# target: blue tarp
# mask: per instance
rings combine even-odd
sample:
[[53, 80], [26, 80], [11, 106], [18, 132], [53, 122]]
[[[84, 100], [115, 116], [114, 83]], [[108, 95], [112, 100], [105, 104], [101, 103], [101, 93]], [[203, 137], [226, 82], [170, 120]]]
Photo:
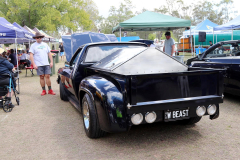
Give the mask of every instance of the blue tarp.
[[200, 47], [196, 48], [196, 55], [203, 53], [205, 50], [206, 52], [206, 48], [203, 48]]
[[70, 60], [72, 56], [72, 48], [71, 39], [71, 35], [63, 35], [62, 38], [63, 45], [67, 61], [71, 61]]
[[207, 19], [205, 20], [196, 26], [193, 30], [194, 32], [194, 30], [197, 31], [204, 31], [207, 30], [205, 31], [211, 30], [212, 32], [213, 28], [214, 27], [218, 26], [218, 25], [214, 23]]
[[150, 45], [154, 43], [154, 41], [152, 40], [133, 40], [129, 42], [139, 42], [144, 43], [148, 45]]
[[218, 27], [214, 27], [214, 31], [221, 30], [226, 30], [239, 29], [240, 27], [240, 14], [239, 16], [225, 24], [217, 26]]
[[118, 40], [116, 36], [114, 35], [116, 34], [105, 34], [110, 41], [113, 42], [118, 42]]
[[[121, 42], [127, 42], [133, 40], [139, 40], [140, 39], [139, 36], [134, 36], [130, 37], [121, 37]], [[120, 37], [117, 37], [117, 40], [120, 41]]]
[[18, 24], [19, 23], [14, 22], [13, 24], [14, 26], [19, 28], [20, 29], [24, 32], [24, 37], [28, 38], [28, 39], [33, 41], [35, 39], [31, 38], [35, 35], [29, 32]]
[[[200, 23], [195, 27], [192, 29], [191, 30], [191, 35], [197, 34], [197, 36], [199, 32], [202, 31], [207, 33], [207, 34], [211, 33], [209, 34], [213, 33], [213, 27], [219, 26], [218, 25], [214, 23], [207, 19], [205, 20]], [[184, 35], [190, 35], [190, 30], [186, 30], [188, 31], [184, 31], [183, 34]]]
[[17, 27], [16, 27], [6, 20], [5, 18], [1, 17], [0, 18], [0, 43], [4, 44], [9, 43], [14, 43], [16, 42], [15, 39], [16, 41], [17, 39], [17, 43], [21, 43], [26, 41], [27, 42], [25, 35], [24, 37], [24, 32], [20, 29]]
[[62, 36], [62, 39], [65, 52], [67, 61], [70, 61], [73, 55], [79, 47], [83, 45], [88, 43], [103, 42], [110, 42], [110, 40], [105, 35], [101, 33], [88, 32], [85, 32], [81, 33], [75, 33], [70, 36]]

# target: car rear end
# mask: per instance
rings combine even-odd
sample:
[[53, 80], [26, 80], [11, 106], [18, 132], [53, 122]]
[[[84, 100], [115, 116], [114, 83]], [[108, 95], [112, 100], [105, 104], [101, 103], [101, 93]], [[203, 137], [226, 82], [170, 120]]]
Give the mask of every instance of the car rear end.
[[180, 120], [189, 119], [193, 117], [200, 117], [208, 115], [210, 116], [210, 119], [216, 119], [219, 115], [219, 103], [223, 103], [223, 76], [221, 70], [197, 70], [193, 68], [188, 70], [187, 72], [177, 73], [156, 74], [148, 75], [133, 75], [129, 77], [131, 91], [130, 91], [127, 108], [127, 113], [131, 119], [131, 124], [137, 125], [144, 123], [151, 123], [161, 121], [167, 122], [172, 121], [176, 121]]
[[113, 78], [118, 79], [116, 75], [126, 76], [125, 77], [126, 84], [122, 90], [126, 90], [126, 95], [127, 99], [123, 102], [126, 103], [126, 114], [128, 115], [130, 123], [135, 125], [145, 123], [151, 123], [161, 121], [174, 121], [188, 119], [195, 117], [201, 117], [205, 115], [210, 115], [210, 119], [214, 119], [218, 117], [219, 113], [219, 103], [223, 102], [222, 96], [223, 90], [223, 71], [219, 70], [199, 68], [190, 68], [172, 57], [164, 53], [157, 49], [151, 48], [129, 48], [127, 49], [119, 50], [94, 65], [93, 68], [106, 71], [109, 75], [113, 74]]

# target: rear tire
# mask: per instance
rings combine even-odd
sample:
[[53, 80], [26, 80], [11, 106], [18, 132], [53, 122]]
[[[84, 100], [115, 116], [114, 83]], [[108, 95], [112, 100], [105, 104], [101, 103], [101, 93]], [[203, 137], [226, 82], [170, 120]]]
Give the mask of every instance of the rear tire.
[[61, 100], [66, 101], [68, 101], [68, 97], [67, 97], [65, 89], [63, 83], [60, 81], [59, 85], [60, 95]]
[[189, 119], [187, 119], [180, 121], [179, 122], [184, 125], [192, 125], [200, 121], [202, 117], [193, 117]]
[[97, 138], [102, 137], [107, 133], [103, 131], [102, 131], [100, 127], [98, 119], [96, 110], [94, 104], [92, 100], [88, 94], [85, 94], [82, 101], [82, 115], [84, 127], [86, 135], [90, 138]]

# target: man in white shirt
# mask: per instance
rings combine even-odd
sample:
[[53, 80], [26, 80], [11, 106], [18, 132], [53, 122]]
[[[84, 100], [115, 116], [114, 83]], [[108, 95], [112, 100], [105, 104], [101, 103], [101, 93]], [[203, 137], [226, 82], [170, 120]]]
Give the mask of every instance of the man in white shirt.
[[[34, 69], [36, 69], [37, 73], [40, 77], [40, 83], [43, 90], [41, 94], [42, 96], [45, 95], [46, 95], [45, 83], [47, 84], [48, 88], [48, 94], [55, 95], [55, 94], [51, 88], [51, 81], [50, 79], [51, 69], [53, 65], [53, 61], [52, 54], [49, 47], [46, 43], [42, 42], [42, 38], [45, 36], [38, 32], [37, 32], [33, 38], [36, 39], [36, 42], [32, 44], [29, 51], [30, 53], [30, 58], [33, 65]], [[49, 56], [50, 61], [51, 61], [49, 65], [48, 58]]]
[[175, 51], [174, 53], [175, 47], [175, 42], [171, 37], [171, 33], [170, 32], [166, 32], [165, 34], [166, 38], [163, 49], [163, 53], [164, 52], [171, 56], [175, 56]]

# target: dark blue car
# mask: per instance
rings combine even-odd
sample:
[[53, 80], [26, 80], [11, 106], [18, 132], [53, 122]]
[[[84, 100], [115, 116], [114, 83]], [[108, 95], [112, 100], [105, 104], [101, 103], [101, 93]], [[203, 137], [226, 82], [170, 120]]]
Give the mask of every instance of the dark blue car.
[[219, 42], [212, 46], [207, 50], [198, 56], [188, 60], [186, 65], [189, 65], [193, 67], [216, 68], [221, 69], [225, 69], [226, 71], [225, 75], [224, 76], [224, 88], [225, 88], [224, 92], [240, 96], [240, 50], [239, 46], [240, 44], [240, 40], [236, 40], [232, 41], [225, 41]]

